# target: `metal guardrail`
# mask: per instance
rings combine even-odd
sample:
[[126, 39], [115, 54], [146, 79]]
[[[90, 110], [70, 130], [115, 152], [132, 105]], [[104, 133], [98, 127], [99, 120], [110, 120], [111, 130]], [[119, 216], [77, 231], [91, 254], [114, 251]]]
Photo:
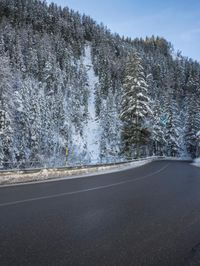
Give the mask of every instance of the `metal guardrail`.
[[[115, 165], [125, 164], [133, 162], [141, 161], [151, 159], [160, 160], [158, 159], [163, 159], [166, 157], [158, 156], [153, 156], [151, 157], [145, 157], [137, 159], [129, 158], [118, 161], [117, 160], [113, 162], [107, 163], [95, 163], [85, 164], [81, 163], [72, 165], [60, 166], [47, 167], [48, 164], [45, 164], [44, 162], [44, 166], [40, 167], [24, 168], [16, 167], [18, 168], [12, 168], [0, 169], [0, 174], [3, 173], [13, 172], [30, 173], [36, 173], [46, 169], [51, 170], [57, 170], [61, 171], [81, 169], [89, 169], [99, 167], [103, 167]], [[41, 162], [36, 161], [31, 161], [35, 164], [36, 163], [40, 163], [41, 165]], [[27, 160], [27, 163], [30, 163], [30, 161], [28, 162]], [[8, 163], [9, 165], [9, 162], [5, 162]]]

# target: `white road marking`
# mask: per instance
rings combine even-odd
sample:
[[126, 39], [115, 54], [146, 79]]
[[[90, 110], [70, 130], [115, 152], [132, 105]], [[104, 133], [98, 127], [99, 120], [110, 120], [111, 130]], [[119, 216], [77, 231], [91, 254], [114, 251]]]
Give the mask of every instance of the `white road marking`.
[[145, 179], [161, 172], [166, 169], [169, 165], [171, 163], [169, 163], [157, 171], [154, 172], [145, 176], [133, 179], [130, 179], [123, 181], [106, 185], [95, 187], [87, 189], [73, 191], [71, 192], [62, 193], [58, 194], [54, 194], [52, 195], [39, 197], [26, 199], [17, 201], [10, 202], [0, 203], [0, 207], [10, 206], [24, 203], [36, 201], [48, 199], [58, 198], [61, 197], [66, 196], [83, 193], [92, 191], [104, 189], [109, 188], [116, 186], [122, 185], [124, 184], [133, 182]]

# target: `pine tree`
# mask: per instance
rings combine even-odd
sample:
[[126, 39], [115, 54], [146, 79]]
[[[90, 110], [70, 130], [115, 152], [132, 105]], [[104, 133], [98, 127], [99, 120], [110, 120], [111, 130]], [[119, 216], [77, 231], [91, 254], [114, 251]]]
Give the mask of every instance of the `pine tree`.
[[150, 133], [146, 126], [147, 118], [152, 112], [149, 106], [149, 102], [150, 100], [148, 96], [148, 86], [145, 80], [144, 70], [142, 64], [141, 59], [137, 53], [133, 53], [128, 59], [126, 67], [122, 98], [121, 109], [121, 114], [120, 116], [124, 124], [122, 135], [125, 147], [125, 152], [130, 156], [132, 152], [131, 147], [134, 143], [136, 146], [136, 157], [138, 158], [140, 155], [140, 145], [145, 144], [147, 141]]
[[163, 106], [163, 114], [166, 115], [167, 120], [166, 122], [166, 126], [164, 132], [166, 142], [165, 151], [165, 155], [168, 156], [174, 156], [172, 157], [178, 156], [180, 150], [180, 146], [178, 141], [179, 139], [178, 124], [179, 126], [178, 120], [179, 114], [177, 110], [177, 106], [176, 102], [173, 98], [173, 95], [168, 92], [165, 96], [165, 102]]
[[185, 137], [187, 150], [190, 155], [194, 158], [197, 156], [198, 150], [198, 143], [199, 139], [198, 137], [198, 133], [200, 129], [200, 107], [199, 98], [192, 94], [192, 96], [190, 95], [187, 96], [190, 98], [187, 98], [187, 111], [186, 120]]
[[[152, 154], [155, 155], [163, 156], [164, 154], [164, 148], [166, 144], [166, 142], [164, 134], [165, 128], [166, 126], [165, 121], [162, 121], [162, 109], [160, 106], [160, 105], [159, 101], [154, 101], [156, 102], [152, 103], [153, 109], [153, 115], [151, 121], [151, 131], [152, 149]], [[165, 116], [164, 118], [166, 119]]]
[[10, 161], [11, 162], [12, 162], [14, 153], [13, 152], [14, 149], [13, 144], [13, 125], [14, 121], [13, 120], [14, 100], [13, 93], [14, 95], [12, 79], [11, 67], [10, 69], [9, 59], [6, 57], [2, 56], [0, 62], [0, 140], [1, 138], [0, 147], [0, 159], [2, 160], [1, 165], [3, 161], [5, 164], [9, 163], [11, 167]]
[[[85, 138], [90, 118], [89, 110], [90, 86], [94, 75], [86, 74], [89, 66], [94, 69], [96, 85], [94, 89], [95, 101], [95, 121], [98, 121], [95, 134], [100, 142], [96, 147], [100, 157], [104, 158], [120, 148], [128, 156], [136, 156], [148, 154], [181, 156], [188, 155], [194, 157], [199, 155], [199, 144], [198, 133], [200, 129], [200, 64], [173, 52], [171, 44], [162, 38], [153, 36], [144, 40], [140, 38], [134, 39], [121, 37], [117, 34], [113, 34], [102, 23], [98, 25], [91, 17], [79, 14], [68, 8], [63, 9], [55, 4], [47, 5], [46, 1], [10, 0], [0, 0], [0, 160], [6, 162], [11, 161], [12, 165], [33, 160], [48, 161], [49, 165], [63, 164], [65, 159], [65, 149], [67, 145], [73, 161], [78, 160], [84, 152], [89, 153]], [[84, 60], [86, 46], [91, 48], [92, 62], [87, 66]], [[74, 146], [78, 146], [77, 150], [78, 156], [72, 156]], [[161, 120], [167, 118], [167, 123], [163, 124]], [[139, 54], [132, 54], [134, 48]], [[131, 54], [129, 59], [126, 65], [126, 58]], [[152, 117], [149, 105], [153, 111]], [[76, 133], [78, 138], [73, 138]]]

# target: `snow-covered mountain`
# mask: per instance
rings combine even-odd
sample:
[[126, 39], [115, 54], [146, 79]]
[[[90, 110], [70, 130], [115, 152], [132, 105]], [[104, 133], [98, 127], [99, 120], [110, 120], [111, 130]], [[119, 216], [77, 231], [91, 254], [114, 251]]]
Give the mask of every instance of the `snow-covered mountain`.
[[[199, 140], [197, 133], [200, 129], [200, 64], [179, 54], [175, 54], [172, 45], [162, 38], [154, 37], [133, 40], [121, 37], [117, 34], [112, 34], [103, 24], [99, 25], [88, 16], [82, 15], [67, 8], [63, 9], [54, 4], [48, 5], [44, 1], [34, 0], [0, 0], [0, 127], [0, 157], [1, 165], [12, 167], [16, 165], [62, 165], [78, 163], [91, 163], [116, 161], [126, 157], [122, 133], [127, 127], [120, 115], [122, 111], [122, 98], [124, 91], [124, 81], [126, 77], [127, 57], [135, 52], [139, 55], [148, 89], [146, 97], [150, 100], [149, 105], [153, 114], [144, 121], [146, 136], [145, 142], [142, 138], [139, 148], [140, 156], [159, 155], [182, 156], [197, 156], [199, 152]], [[132, 152], [130, 156], [134, 156], [134, 143], [125, 142], [131, 145]]]

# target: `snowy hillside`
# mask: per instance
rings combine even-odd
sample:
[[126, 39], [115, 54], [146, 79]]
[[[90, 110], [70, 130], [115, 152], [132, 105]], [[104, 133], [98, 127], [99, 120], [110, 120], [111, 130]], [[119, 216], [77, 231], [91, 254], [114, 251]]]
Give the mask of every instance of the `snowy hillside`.
[[171, 44], [163, 38], [153, 36], [142, 39], [131, 40], [112, 33], [102, 24], [98, 24], [90, 17], [78, 13], [68, 8], [60, 8], [54, 4], [47, 5], [44, 1], [8, 1], [0, 1], [0, 167], [23, 167], [48, 165], [53, 166], [60, 166], [68, 164], [107, 162], [119, 161], [125, 158], [142, 157], [156, 155], [161, 156], [200, 157], [200, 140], [198, 134], [200, 130], [200, 67], [198, 63], [175, 52]]
[[91, 48], [88, 44], [85, 49], [85, 56], [83, 62], [86, 67], [87, 71], [88, 82], [89, 92], [88, 113], [89, 113], [86, 126], [84, 127], [85, 134], [83, 134], [85, 141], [86, 139], [87, 152], [90, 159], [93, 163], [98, 162], [100, 154], [100, 129], [99, 120], [97, 116], [96, 117], [95, 98], [95, 94], [97, 85], [98, 87], [99, 80], [96, 76], [94, 72], [91, 55]]
[[85, 47], [84, 55], [81, 59], [81, 62], [86, 71], [86, 84], [88, 88], [89, 93], [88, 100], [88, 114], [87, 119], [83, 127], [82, 135], [77, 131], [73, 128], [72, 139], [72, 143], [74, 143], [75, 158], [70, 158], [74, 164], [78, 160], [82, 163], [98, 163], [100, 156], [100, 143], [101, 131], [99, 123], [99, 119], [96, 115], [95, 104], [95, 97], [96, 87], [98, 86], [99, 80], [97, 76], [95, 75], [91, 56], [91, 47], [89, 43]]

